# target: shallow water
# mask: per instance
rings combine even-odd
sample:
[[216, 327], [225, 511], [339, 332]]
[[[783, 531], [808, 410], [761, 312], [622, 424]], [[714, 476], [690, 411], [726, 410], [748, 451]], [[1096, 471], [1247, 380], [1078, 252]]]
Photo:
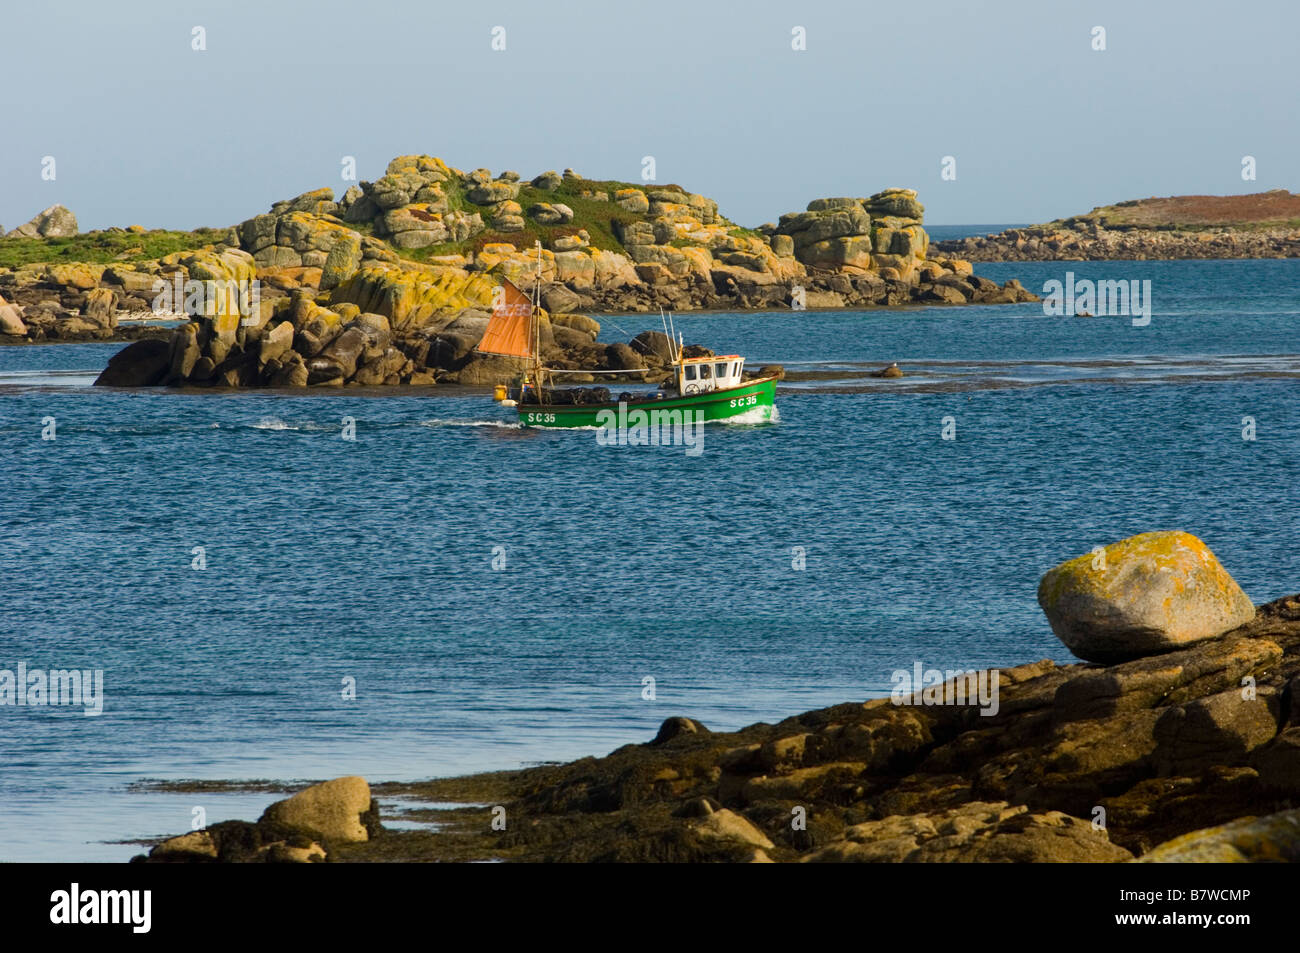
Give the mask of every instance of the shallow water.
[[[0, 504], [0, 571], [5, 581], [0, 667], [103, 669], [106, 699], [98, 718], [64, 708], [0, 707], [0, 859], [126, 859], [140, 847], [106, 842], [187, 831], [196, 805], [209, 820], [252, 816], [280, 795], [135, 793], [126, 786], [143, 778], [323, 778], [359, 772], [374, 781], [414, 779], [594, 754], [651, 737], [662, 718], [684, 713], [722, 730], [887, 691], [894, 668], [1010, 665], [1045, 657], [1069, 661], [1034, 604], [1037, 579], [1052, 564], [1133, 532], [1177, 526], [1203, 537], [1256, 602], [1300, 590], [1296, 552], [1300, 406], [1300, 261], [1051, 263], [979, 266], [989, 278], [1019, 277], [1032, 290], [1063, 275], [1153, 279], [1154, 317], [1144, 329], [1123, 318], [1045, 318], [1039, 305], [757, 315], [678, 315], [677, 324], [690, 340], [786, 366], [794, 380], [778, 392], [779, 424], [708, 427], [700, 457], [676, 447], [602, 447], [591, 432], [522, 431], [483, 394], [391, 395], [102, 391], [85, 386], [120, 344], [0, 348], [0, 454], [9, 491]], [[605, 340], [655, 326], [658, 318], [617, 316], [605, 321]], [[896, 359], [909, 377], [885, 382], [862, 374]], [[340, 439], [344, 416], [356, 419], [356, 442]], [[41, 440], [42, 418], [56, 419], [56, 440]], [[1243, 417], [1255, 420], [1257, 440], [1242, 440]], [[345, 678], [356, 679], [356, 700], [340, 697]], [[941, 440], [944, 417], [952, 417], [956, 440]], [[207, 569], [190, 568], [201, 545]]]

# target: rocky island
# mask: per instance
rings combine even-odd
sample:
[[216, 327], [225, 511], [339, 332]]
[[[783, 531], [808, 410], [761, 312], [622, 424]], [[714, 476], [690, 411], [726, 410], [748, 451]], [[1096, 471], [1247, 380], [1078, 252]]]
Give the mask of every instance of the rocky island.
[[[1156, 532], [1129, 538], [1063, 563], [1043, 576], [1037, 597], [1053, 630], [1076, 654], [1104, 662], [1059, 666], [1048, 660], [902, 687], [888, 697], [847, 703], [732, 732], [714, 732], [689, 717], [670, 717], [648, 743], [627, 745], [602, 758], [420, 783], [371, 785], [356, 776], [314, 785], [270, 806], [257, 822], [229, 821], [160, 842], [137, 862], [429, 861], [434, 860], [803, 862], [1081, 862], [1298, 861], [1300, 851], [1300, 595], [1278, 599], [1256, 609], [1201, 540], [1182, 532]], [[466, 804], [460, 809], [437, 811], [434, 830], [384, 830], [376, 795]], [[212, 790], [200, 782], [167, 785], [168, 790]], [[960, 690], [990, 680], [991, 696]]]
[[1124, 201], [1112, 206], [1099, 207], [1086, 214], [984, 236], [934, 243], [935, 251], [973, 261], [1201, 259], [1300, 257], [1300, 194], [1277, 190], [1237, 196], [1181, 196]]
[[230, 228], [151, 233], [136, 227], [68, 236], [67, 217], [50, 209], [0, 242], [0, 341], [107, 339], [121, 336], [119, 316], [166, 311], [185, 323], [121, 353], [100, 383], [118, 385], [281, 386], [484, 383], [501, 369], [472, 353], [502, 278], [530, 285], [541, 255], [544, 357], [559, 366], [641, 370], [636, 343], [595, 345], [600, 326], [583, 312], [644, 313], [666, 310], [874, 307], [913, 304], [1009, 303], [1038, 300], [1014, 279], [1001, 286], [973, 274], [968, 261], [931, 255], [920, 202], [912, 189], [887, 189], [865, 198], [822, 198], [757, 229], [741, 228], [720, 213], [717, 202], [675, 186], [586, 179], [571, 170], [544, 173], [524, 182], [517, 173], [454, 169], [436, 157], [413, 155], [394, 158], [380, 179], [351, 186], [340, 197], [326, 187], [275, 204], [269, 211]]

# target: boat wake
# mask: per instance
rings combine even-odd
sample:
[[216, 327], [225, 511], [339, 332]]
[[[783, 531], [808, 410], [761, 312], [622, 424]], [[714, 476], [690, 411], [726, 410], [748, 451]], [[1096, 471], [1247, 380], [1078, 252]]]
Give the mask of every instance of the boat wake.
[[760, 406], [735, 416], [708, 422], [731, 426], [736, 425], [758, 425], [780, 423], [779, 409], [774, 405], [768, 407]]
[[284, 431], [289, 430], [296, 431], [302, 429], [299, 426], [290, 424], [279, 418], [273, 417], [264, 417], [255, 424], [251, 425], [252, 429], [276, 431]]
[[482, 427], [517, 430], [522, 428], [518, 422], [489, 419], [448, 419], [435, 418], [418, 422], [419, 426], [432, 428], [443, 427]]

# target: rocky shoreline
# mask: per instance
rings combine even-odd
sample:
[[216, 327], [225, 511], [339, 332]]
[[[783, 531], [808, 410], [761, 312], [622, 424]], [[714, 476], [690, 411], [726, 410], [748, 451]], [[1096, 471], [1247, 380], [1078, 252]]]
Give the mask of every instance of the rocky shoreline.
[[[1300, 594], [1254, 608], [1201, 541], [1182, 533], [1152, 533], [1121, 541], [1062, 564], [1044, 576], [1038, 598], [1055, 632], [1085, 654], [1102, 651], [1112, 662], [1058, 666], [1048, 660], [982, 673], [952, 673], [867, 702], [851, 702], [732, 732], [714, 732], [688, 717], [669, 718], [648, 743], [627, 745], [602, 758], [421, 783], [370, 785], [357, 776], [315, 785], [270, 807], [257, 822], [229, 821], [161, 842], [141, 862], [249, 862], [498, 860], [568, 862], [1105, 862], [1298, 861], [1300, 853]], [[461, 803], [464, 808], [437, 812], [433, 830], [384, 830], [375, 795]]]
[[[168, 373], [112, 377], [119, 387], [164, 383], [232, 387], [396, 384], [498, 378], [502, 368], [476, 368], [472, 350], [503, 279], [528, 287], [538, 279], [549, 332], [547, 360], [618, 370], [617, 362], [586, 364], [598, 325], [585, 315], [667, 311], [862, 308], [925, 304], [1000, 304], [1040, 300], [1014, 279], [1001, 285], [974, 274], [968, 261], [931, 255], [923, 208], [912, 189], [887, 189], [865, 198], [822, 198], [755, 229], [741, 228], [719, 213], [717, 202], [679, 187], [586, 179], [569, 169], [523, 181], [515, 172], [461, 171], [431, 156], [401, 156], [389, 163], [383, 178], [349, 187], [341, 197], [324, 188], [276, 203], [269, 211], [224, 230], [158, 234], [134, 227], [86, 235], [88, 251], [124, 249], [110, 261], [69, 261], [70, 248], [60, 246], [58, 262], [37, 260], [0, 268], [0, 342], [114, 339], [122, 311], [157, 310], [159, 300], [193, 318], [172, 336]], [[0, 263], [43, 255], [41, 222], [67, 222], [56, 206], [0, 241]], [[348, 333], [369, 337], [358, 362], [340, 356], [358, 342], [337, 344]], [[124, 363], [156, 365], [158, 349], [141, 347]], [[158, 257], [147, 257], [148, 247], [187, 246]], [[388, 325], [377, 337], [367, 330]]]
[[1278, 190], [1246, 196], [1186, 196], [1125, 202], [1092, 210], [1088, 214], [984, 236], [933, 243], [934, 251], [968, 260], [987, 262], [1032, 261], [1231, 259], [1271, 259], [1300, 257], [1300, 195]]

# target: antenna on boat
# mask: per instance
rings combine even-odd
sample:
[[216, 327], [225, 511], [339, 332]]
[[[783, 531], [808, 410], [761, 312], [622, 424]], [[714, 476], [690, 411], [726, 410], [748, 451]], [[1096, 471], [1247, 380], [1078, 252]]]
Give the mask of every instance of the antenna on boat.
[[544, 368], [542, 362], [540, 350], [540, 321], [538, 313], [543, 276], [542, 267], [542, 244], [540, 240], [535, 240], [535, 246], [537, 253], [537, 266], [532, 299], [532, 309], [531, 320], [533, 335], [534, 371], [535, 382], [539, 404], [541, 404]]
[[[676, 343], [674, 331], [671, 320], [671, 313], [666, 315], [661, 305], [660, 309], [661, 315], [661, 322], [663, 326], [664, 332], [669, 341], [670, 347], [670, 352], [676, 352]], [[678, 353], [671, 353], [671, 358], [675, 363], [678, 359]]]

